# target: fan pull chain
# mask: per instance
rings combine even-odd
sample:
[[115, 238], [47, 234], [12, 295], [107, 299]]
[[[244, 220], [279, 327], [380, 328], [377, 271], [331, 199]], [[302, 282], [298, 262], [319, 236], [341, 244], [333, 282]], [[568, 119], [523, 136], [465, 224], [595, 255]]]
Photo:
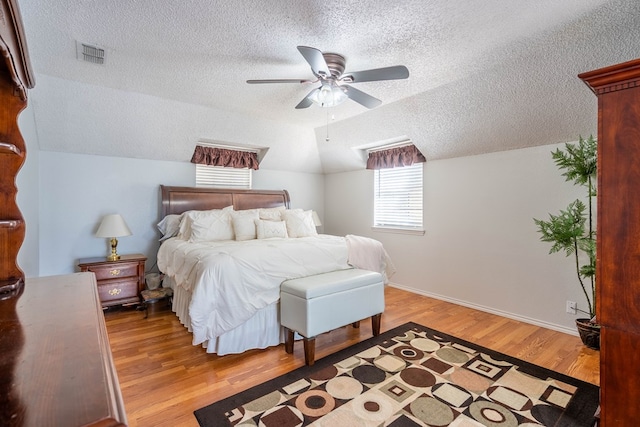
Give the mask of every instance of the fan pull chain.
[[329, 134], [329, 112], [327, 108], [327, 113], [326, 130], [326, 137], [325, 141], [328, 142], [330, 141]]

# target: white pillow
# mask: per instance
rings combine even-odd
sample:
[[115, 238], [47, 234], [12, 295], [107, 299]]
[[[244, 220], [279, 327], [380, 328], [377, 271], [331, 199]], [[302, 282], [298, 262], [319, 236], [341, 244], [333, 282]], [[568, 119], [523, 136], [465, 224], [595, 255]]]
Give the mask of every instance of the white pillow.
[[183, 215], [181, 214], [179, 215], [171, 214], [164, 217], [157, 225], [158, 230], [164, 235], [159, 239], [162, 241], [175, 236], [178, 234], [180, 227], [180, 223]]
[[197, 211], [187, 211], [183, 213], [180, 224], [179, 229], [177, 236], [179, 239], [188, 240], [190, 236], [191, 232], [191, 220], [189, 216], [192, 213]]
[[286, 210], [282, 212], [282, 217], [286, 224], [288, 236], [292, 238], [314, 236], [318, 235], [313, 219], [312, 210], [304, 211], [301, 209], [294, 209], [292, 210]]
[[259, 220], [259, 214], [257, 209], [248, 209], [250, 210], [233, 211], [231, 214], [233, 227], [235, 235], [235, 240], [240, 241], [256, 239], [256, 227], [255, 220]]
[[189, 229], [189, 237], [182, 237], [192, 242], [228, 240], [233, 240], [234, 234], [231, 219], [231, 213], [234, 207], [230, 206], [223, 209], [217, 209], [205, 211], [188, 211], [183, 220]]
[[288, 238], [286, 225], [284, 221], [277, 221], [263, 220], [257, 219], [259, 220], [255, 220], [257, 237], [259, 239], [274, 238], [272, 237]]
[[282, 221], [281, 213], [287, 208], [284, 206], [274, 208], [261, 208], [258, 210], [260, 219], [264, 220], [277, 221]]

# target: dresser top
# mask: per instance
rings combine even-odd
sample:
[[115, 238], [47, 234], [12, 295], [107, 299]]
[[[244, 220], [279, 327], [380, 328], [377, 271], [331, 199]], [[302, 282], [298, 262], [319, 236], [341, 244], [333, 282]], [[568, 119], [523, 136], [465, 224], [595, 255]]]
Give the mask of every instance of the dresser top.
[[7, 405], [1, 405], [0, 424], [12, 418], [22, 420], [15, 425], [31, 426], [54, 425], [89, 425], [99, 420], [112, 420], [108, 425], [122, 425], [118, 423], [127, 421], [114, 367], [102, 311], [98, 298], [95, 277], [93, 273], [76, 273], [67, 275], [27, 279], [22, 296], [0, 302], [0, 352], [3, 356], [0, 372], [0, 395], [7, 397]]

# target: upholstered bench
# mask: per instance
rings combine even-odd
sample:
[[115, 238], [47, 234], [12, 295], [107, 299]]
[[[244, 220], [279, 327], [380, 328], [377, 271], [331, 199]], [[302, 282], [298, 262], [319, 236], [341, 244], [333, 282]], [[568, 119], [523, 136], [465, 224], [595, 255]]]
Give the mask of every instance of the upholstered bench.
[[293, 353], [294, 332], [300, 333], [304, 340], [305, 363], [313, 366], [315, 357], [315, 336], [351, 324], [358, 328], [360, 320], [371, 316], [373, 336], [379, 335], [381, 315], [384, 310], [384, 286], [382, 274], [360, 269], [346, 269], [284, 281], [281, 285], [281, 298], [280, 303], [281, 323], [286, 329], [285, 348], [288, 353]]

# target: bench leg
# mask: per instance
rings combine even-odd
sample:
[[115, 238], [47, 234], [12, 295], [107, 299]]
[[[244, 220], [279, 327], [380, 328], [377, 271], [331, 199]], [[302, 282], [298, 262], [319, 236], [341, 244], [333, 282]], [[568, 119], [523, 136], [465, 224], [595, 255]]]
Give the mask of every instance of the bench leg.
[[305, 365], [310, 366], [314, 365], [315, 353], [315, 338], [306, 338], [305, 336], [304, 341]]
[[373, 336], [378, 336], [380, 333], [381, 317], [381, 313], [380, 313], [371, 317], [371, 322], [372, 326]]
[[294, 331], [287, 328], [285, 328], [286, 335], [285, 338], [285, 347], [286, 353], [291, 354], [293, 353], [294, 343]]

